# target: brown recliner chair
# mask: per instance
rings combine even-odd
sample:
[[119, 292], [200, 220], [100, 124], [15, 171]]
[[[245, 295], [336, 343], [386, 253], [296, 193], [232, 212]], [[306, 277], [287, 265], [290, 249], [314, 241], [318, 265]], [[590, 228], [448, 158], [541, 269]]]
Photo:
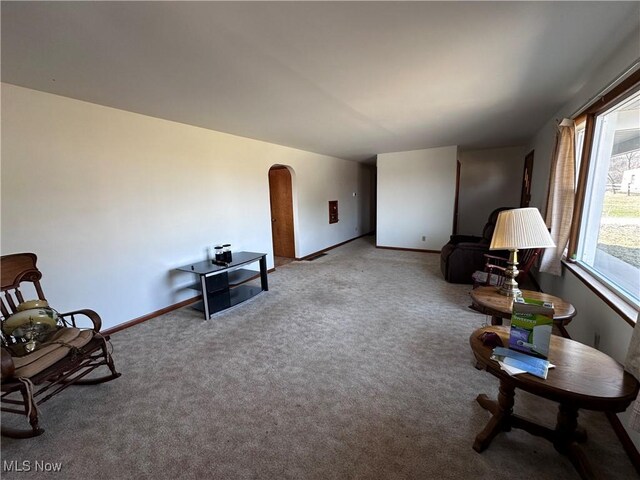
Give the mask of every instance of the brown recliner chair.
[[[481, 236], [459, 235], [452, 235], [449, 242], [441, 248], [441, 270], [444, 277], [447, 282], [454, 283], [473, 284], [473, 280], [472, 276], [475, 271], [484, 269], [486, 261], [484, 255], [488, 253], [498, 215], [501, 211], [511, 209], [514, 207], [501, 207], [494, 210], [490, 215], [485, 225]], [[508, 257], [508, 251], [492, 251], [492, 255]]]
[[[1, 352], [1, 411], [26, 416], [31, 428], [25, 430], [7, 427], [3, 421], [1, 435], [16, 438], [25, 438], [39, 435], [45, 431], [39, 425], [38, 406], [70, 385], [90, 385], [105, 382], [119, 377], [109, 350], [108, 337], [100, 333], [101, 319], [95, 311], [86, 309], [60, 314], [43, 305], [47, 304], [40, 283], [42, 275], [36, 266], [37, 256], [31, 252], [1, 256], [0, 261], [1, 292], [0, 296]], [[101, 366], [107, 367], [106, 375], [99, 377], [87, 376]], [[25, 302], [23, 291], [35, 291], [38, 299]], [[21, 305], [36, 304], [43, 308], [21, 309]], [[81, 328], [82, 318], [89, 321], [86, 328]]]

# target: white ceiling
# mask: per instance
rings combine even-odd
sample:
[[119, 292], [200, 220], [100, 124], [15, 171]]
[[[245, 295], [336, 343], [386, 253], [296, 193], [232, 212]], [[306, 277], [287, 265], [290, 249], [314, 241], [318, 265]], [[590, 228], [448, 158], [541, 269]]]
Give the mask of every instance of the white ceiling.
[[467, 149], [519, 145], [528, 139], [576, 93], [594, 70], [628, 35], [636, 35], [640, 22], [640, 2], [79, 2], [2, 2], [2, 81], [139, 113], [352, 160], [364, 160], [378, 153], [453, 145]]

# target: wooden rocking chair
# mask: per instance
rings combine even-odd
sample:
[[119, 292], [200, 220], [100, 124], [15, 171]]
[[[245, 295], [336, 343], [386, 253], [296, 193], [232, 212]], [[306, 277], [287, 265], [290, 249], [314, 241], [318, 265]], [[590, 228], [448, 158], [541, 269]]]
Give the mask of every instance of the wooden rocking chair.
[[[500, 287], [503, 283], [505, 279], [504, 272], [507, 266], [507, 258], [486, 254], [484, 255], [486, 262], [483, 272], [475, 272], [472, 277], [474, 282], [473, 288], [480, 286], [495, 286]], [[527, 249], [518, 252], [518, 268], [519, 272], [517, 280], [519, 283], [530, 280], [536, 290], [539, 291], [540, 287], [535, 278], [531, 273], [531, 269], [535, 264], [543, 249]]]
[[[101, 318], [95, 311], [86, 309], [61, 314], [49, 309], [45, 311], [57, 313], [57, 318], [39, 340], [39, 344], [35, 344], [34, 316], [29, 317], [25, 324], [27, 330], [31, 327], [31, 337], [18, 335], [19, 328], [6, 328], [10, 324], [15, 324], [20, 304], [26, 305], [21, 288], [33, 290], [41, 302], [32, 302], [37, 305], [46, 302], [40, 283], [42, 275], [36, 266], [37, 256], [32, 253], [19, 253], [0, 257], [0, 306], [2, 330], [1, 337], [1, 411], [27, 416], [31, 428], [27, 430], [2, 426], [1, 432], [3, 436], [15, 438], [27, 438], [42, 434], [44, 430], [39, 425], [38, 406], [70, 385], [88, 385], [102, 383], [119, 377], [108, 347], [108, 336], [100, 334]], [[105, 366], [111, 371], [105, 377], [82, 379], [100, 366]], [[91, 321], [90, 329], [79, 329], [75, 319]], [[27, 310], [28, 315], [36, 310]]]

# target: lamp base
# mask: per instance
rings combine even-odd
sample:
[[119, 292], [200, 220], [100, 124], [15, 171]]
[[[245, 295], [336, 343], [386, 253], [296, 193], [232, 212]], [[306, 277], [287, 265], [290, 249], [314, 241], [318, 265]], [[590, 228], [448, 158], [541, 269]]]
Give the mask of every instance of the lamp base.
[[507, 286], [503, 284], [498, 291], [499, 294], [502, 295], [510, 297], [521, 297], [522, 293], [517, 284], [516, 283], [515, 287], [511, 286]]
[[518, 261], [517, 258], [518, 249], [511, 249], [507, 267], [504, 272], [505, 278], [504, 282], [498, 291], [499, 294], [511, 297], [519, 297], [523, 295], [515, 279], [519, 273], [517, 266]]

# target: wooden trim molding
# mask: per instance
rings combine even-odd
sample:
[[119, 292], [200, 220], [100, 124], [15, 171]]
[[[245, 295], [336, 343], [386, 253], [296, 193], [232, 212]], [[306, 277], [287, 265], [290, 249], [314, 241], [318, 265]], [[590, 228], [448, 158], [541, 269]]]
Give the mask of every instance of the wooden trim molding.
[[202, 299], [202, 295], [200, 295], [183, 301], [153, 312], [115, 326], [105, 330], [102, 333], [109, 335], [131, 327], [149, 320], [191, 304], [196, 302]]
[[574, 207], [567, 250], [569, 258], [576, 253], [577, 247], [577, 242], [581, 223], [586, 191], [586, 183], [589, 170], [593, 141], [595, 121], [595, 115], [589, 114], [586, 119], [586, 123], [580, 167], [576, 188]]
[[[107, 335], [110, 335], [139, 324], [167, 313], [174, 311], [183, 307], [194, 303], [202, 299], [202, 295], [199, 295], [166, 307], [126, 322], [117, 325], [101, 332]], [[374, 232], [370, 232], [332, 246], [315, 253], [306, 256], [301, 259], [296, 258], [296, 260], [303, 260], [328, 250], [332, 249], [373, 233]], [[276, 268], [272, 268], [268, 270], [268, 274], [276, 271]], [[256, 275], [257, 278], [260, 275]]]
[[314, 257], [322, 253], [346, 244], [353, 241], [366, 236], [372, 235], [375, 232], [368, 232], [337, 244], [327, 247], [323, 249], [299, 258], [295, 258], [296, 261], [302, 261], [312, 257]]
[[636, 326], [638, 311], [635, 307], [624, 300], [615, 292], [578, 264], [574, 262], [565, 261], [563, 263], [567, 270], [573, 274], [605, 303], [620, 316], [630, 325], [634, 327]]
[[621, 102], [622, 101], [629, 96], [634, 93], [635, 88], [640, 82], [640, 69], [638, 69], [621, 82], [590, 105], [583, 113], [588, 115], [591, 114], [598, 114], [609, 108], [612, 104]]
[[422, 249], [406, 248], [401, 247], [381, 246], [376, 246], [376, 248], [383, 249], [401, 251], [419, 252], [426, 253], [441, 253], [441, 251], [439, 250]]
[[568, 256], [570, 257], [576, 252], [578, 239], [584, 204], [587, 178], [589, 170], [593, 144], [596, 116], [635, 93], [640, 87], [640, 70], [637, 70], [615, 87], [603, 95], [573, 119], [575, 120], [586, 121], [585, 134], [579, 174], [576, 190], [573, 217], [570, 233], [568, 248]]

